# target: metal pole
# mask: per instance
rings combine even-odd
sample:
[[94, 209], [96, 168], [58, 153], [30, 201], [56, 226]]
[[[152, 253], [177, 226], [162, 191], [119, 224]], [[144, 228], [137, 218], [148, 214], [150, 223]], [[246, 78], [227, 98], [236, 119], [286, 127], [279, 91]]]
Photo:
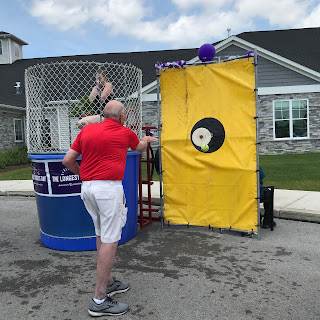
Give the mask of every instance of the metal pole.
[[[70, 92], [70, 87], [71, 83], [70, 78], [70, 62], [67, 62], [67, 110], [68, 118], [69, 136], [69, 147], [71, 146], [73, 141], [72, 140], [71, 120], [70, 113], [70, 99], [71, 101], [70, 97], [71, 93]], [[59, 121], [60, 121], [59, 117], [58, 120]], [[59, 64], [58, 67], [60, 67]]]
[[258, 57], [256, 47], [254, 50], [254, 58], [255, 78], [255, 90], [256, 110], [256, 118], [255, 116], [256, 122], [256, 150], [257, 166], [256, 171], [257, 169], [257, 207], [258, 217], [257, 221], [258, 231], [258, 239], [261, 239], [261, 233], [260, 220], [261, 216], [260, 209], [260, 178], [259, 171], [260, 167], [259, 162], [259, 128], [258, 107], [258, 76], [257, 71], [258, 61]]
[[44, 146], [43, 139], [42, 141], [43, 131], [43, 123], [45, 116], [45, 106], [47, 97], [46, 96], [46, 90], [44, 86], [45, 82], [45, 71], [46, 71], [44, 66], [42, 66], [41, 69], [41, 81], [40, 79], [41, 87], [41, 94], [42, 92], [40, 103], [38, 108], [36, 108], [41, 110], [37, 112], [40, 113], [40, 117], [38, 119], [38, 130], [37, 134], [38, 142], [38, 147], [40, 151], [40, 152], [44, 153], [48, 151]]
[[101, 121], [102, 123], [101, 119], [102, 120], [103, 108], [103, 104], [101, 100], [101, 92], [102, 86], [101, 82], [102, 72], [100, 64], [98, 64], [98, 86], [96, 83], [98, 90], [98, 95], [97, 93], [98, 100], [97, 98], [98, 108], [97, 107], [98, 113], [100, 117], [100, 123]]
[[161, 146], [161, 134], [162, 130], [161, 115], [161, 110], [160, 89], [160, 83], [159, 79], [160, 79], [159, 71], [157, 70], [156, 75], [157, 73], [157, 99], [158, 119], [158, 138], [159, 158], [159, 171], [160, 171], [159, 175], [160, 195], [160, 212], [161, 228], [163, 228], [164, 220], [164, 209], [163, 200], [162, 179], [162, 175]]

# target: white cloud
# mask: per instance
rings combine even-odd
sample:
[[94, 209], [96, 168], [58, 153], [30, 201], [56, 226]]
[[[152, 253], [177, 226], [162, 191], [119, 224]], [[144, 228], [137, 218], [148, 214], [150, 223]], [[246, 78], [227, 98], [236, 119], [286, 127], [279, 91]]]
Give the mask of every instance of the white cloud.
[[183, 46], [186, 42], [194, 44], [195, 46], [199, 46], [205, 42], [215, 42], [212, 40], [224, 38], [227, 36], [227, 27], [231, 26], [236, 29], [243, 26], [243, 21], [237, 21], [234, 12], [220, 12], [212, 14], [203, 14], [200, 16], [182, 16], [176, 21], [168, 25], [167, 29], [162, 32], [163, 37], [168, 39], [177, 46]]
[[252, 19], [255, 17], [260, 17], [265, 19], [269, 21], [270, 25], [281, 27], [279, 28], [296, 27], [300, 22], [300, 21], [306, 17], [308, 8], [314, 1], [306, 0], [261, 0], [257, 1], [247, 0], [242, 0], [236, 2], [236, 7], [240, 17], [248, 19]]
[[33, 16], [40, 19], [44, 23], [56, 27], [57, 29], [65, 31], [74, 28], [80, 28], [83, 24], [87, 22], [89, 18], [88, 13], [88, 9], [84, 6], [81, 5], [81, 1], [71, 0], [58, 1], [52, 0], [37, 0], [33, 2], [30, 12]]
[[[244, 31], [251, 31], [255, 29], [255, 23], [260, 17], [269, 22], [270, 28], [294, 28], [306, 26], [313, 27], [320, 25], [320, 6], [316, 0], [215, 0], [170, 0], [177, 10], [165, 16], [159, 14], [155, 19], [151, 20], [151, 13], [157, 10], [157, 8], [151, 8], [152, 2], [144, 0], [33, 0], [29, 12], [43, 23], [63, 31], [73, 29], [78, 30], [85, 29], [86, 22], [95, 22], [99, 28], [103, 27], [110, 36], [122, 35], [145, 41], [170, 43], [173, 47], [198, 46], [205, 42], [212, 42], [227, 37], [227, 27], [232, 28], [232, 34]], [[163, 6], [169, 1], [163, 0]]]
[[148, 11], [148, 9], [143, 6], [141, 0], [103, 0], [96, 4], [89, 9], [91, 17], [95, 19], [104, 25], [110, 27], [117, 29], [122, 30], [122, 24], [126, 25], [125, 26], [134, 24], [138, 21], [140, 21], [144, 18]]
[[320, 4], [318, 4], [318, 6], [313, 9], [309, 16], [304, 19], [305, 20], [300, 21], [300, 23], [299, 27], [312, 27], [319, 26], [320, 18]]
[[202, 7], [210, 10], [210, 11], [218, 9], [218, 8], [225, 7], [235, 1], [233, 0], [213, 0], [215, 1], [209, 0], [172, 0], [172, 1], [179, 9], [183, 10], [187, 10], [197, 6], [198, 7]]

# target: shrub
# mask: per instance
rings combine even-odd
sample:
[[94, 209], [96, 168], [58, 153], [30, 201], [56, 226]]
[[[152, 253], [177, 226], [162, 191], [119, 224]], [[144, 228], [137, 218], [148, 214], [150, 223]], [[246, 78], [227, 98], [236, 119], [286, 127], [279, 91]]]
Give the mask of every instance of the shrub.
[[26, 146], [22, 146], [24, 147], [18, 147], [8, 150], [4, 151], [0, 151], [0, 168], [4, 169], [8, 166], [16, 165], [21, 164], [30, 163], [31, 161], [28, 157], [27, 149]]
[[86, 97], [81, 98], [78, 103], [72, 104], [70, 110], [70, 117], [81, 118], [85, 117], [87, 112], [91, 110], [89, 109], [92, 109], [92, 106], [89, 99], [89, 96], [84, 96]]

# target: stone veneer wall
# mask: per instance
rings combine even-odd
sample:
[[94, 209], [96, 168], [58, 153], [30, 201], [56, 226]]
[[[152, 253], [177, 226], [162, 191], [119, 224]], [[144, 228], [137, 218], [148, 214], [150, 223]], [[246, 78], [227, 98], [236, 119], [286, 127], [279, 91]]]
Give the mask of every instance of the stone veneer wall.
[[[24, 126], [24, 118], [25, 120], [24, 112], [21, 112], [17, 111], [17, 112], [5, 109], [0, 109], [0, 120], [1, 118], [0, 125], [0, 150], [6, 150], [19, 146], [24, 145], [25, 142], [15, 142], [14, 123], [14, 119], [22, 119], [23, 121], [23, 128]], [[24, 139], [25, 137], [25, 130], [24, 132]]]
[[[320, 93], [301, 93], [299, 94], [272, 95], [258, 96], [259, 131], [259, 138], [261, 143], [259, 151], [260, 154], [298, 153], [309, 152], [320, 152]], [[299, 99], [309, 99], [309, 122], [310, 138], [300, 140], [292, 139], [277, 141], [273, 140], [273, 101], [276, 100], [286, 100]], [[142, 119], [143, 127], [147, 122], [149, 126], [153, 126], [158, 128], [158, 117], [157, 102], [143, 102], [142, 111]], [[155, 136], [158, 137], [158, 131], [155, 129]]]
[[[316, 152], [320, 151], [320, 93], [300, 93], [298, 94], [291, 94], [258, 96], [259, 133], [259, 139], [261, 143], [260, 148], [260, 154], [296, 153], [311, 152]], [[278, 141], [274, 140], [273, 135], [273, 101], [278, 100], [292, 100], [295, 99], [309, 99], [309, 126], [310, 138], [306, 139], [290, 139]]]

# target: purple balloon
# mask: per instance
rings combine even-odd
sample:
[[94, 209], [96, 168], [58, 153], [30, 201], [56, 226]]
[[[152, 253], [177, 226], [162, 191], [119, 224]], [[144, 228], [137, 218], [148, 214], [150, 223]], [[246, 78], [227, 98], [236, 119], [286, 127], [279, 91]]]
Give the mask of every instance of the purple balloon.
[[[250, 50], [248, 51], [247, 51], [243, 54], [245, 55], [254, 57], [254, 51]], [[258, 54], [257, 56], [257, 61], [258, 59]]]
[[213, 45], [209, 44], [204, 44], [199, 48], [198, 52], [198, 56], [202, 62], [205, 62], [212, 61], [215, 56], [216, 51]]

